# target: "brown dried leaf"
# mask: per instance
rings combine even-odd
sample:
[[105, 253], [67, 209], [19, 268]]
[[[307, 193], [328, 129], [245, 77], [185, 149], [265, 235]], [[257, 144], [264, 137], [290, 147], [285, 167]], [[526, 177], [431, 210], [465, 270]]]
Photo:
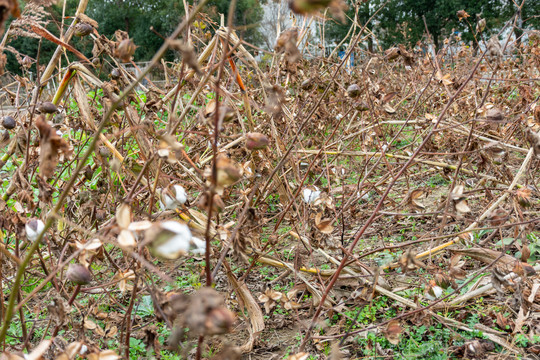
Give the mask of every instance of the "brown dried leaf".
[[44, 114], [37, 117], [35, 125], [40, 132], [40, 171], [45, 178], [51, 177], [57, 164], [59, 155], [71, 155], [72, 149], [66, 141], [56, 133], [56, 131], [46, 122]]
[[423, 189], [416, 189], [410, 192], [409, 192], [405, 200], [406, 205], [413, 209], [418, 210], [426, 209], [424, 205], [417, 200], [426, 193]]
[[459, 214], [464, 214], [470, 212], [471, 212], [471, 210], [468, 205], [467, 202], [467, 200], [461, 200], [455, 204], [455, 207]]
[[252, 350], [256, 339], [265, 327], [263, 313], [247, 287], [244, 283], [239, 283], [233, 273], [227, 270], [227, 274], [229, 281], [246, 308], [251, 325], [249, 330], [250, 336], [249, 340], [245, 344], [240, 347], [242, 353], [247, 353]]
[[460, 21], [469, 17], [471, 16], [464, 10], [459, 10], [457, 13], [458, 20]]
[[278, 53], [285, 53], [286, 60], [290, 63], [294, 63], [298, 61], [302, 56], [300, 52], [297, 47], [298, 37], [298, 28], [294, 27], [281, 33], [276, 43], [274, 50]]
[[316, 226], [319, 231], [325, 234], [331, 234], [334, 229], [333, 225], [332, 227], [333, 220], [329, 218], [324, 219], [320, 219], [322, 218], [322, 213], [318, 213], [315, 218], [315, 224]]
[[288, 357], [287, 360], [306, 360], [308, 359], [310, 355], [309, 354], [304, 352], [299, 352], [301, 353], [294, 354]]
[[388, 323], [386, 328], [383, 333], [386, 338], [390, 343], [394, 345], [398, 345], [400, 341], [400, 336], [403, 332], [404, 331], [402, 327], [400, 325], [399, 320], [393, 320]]

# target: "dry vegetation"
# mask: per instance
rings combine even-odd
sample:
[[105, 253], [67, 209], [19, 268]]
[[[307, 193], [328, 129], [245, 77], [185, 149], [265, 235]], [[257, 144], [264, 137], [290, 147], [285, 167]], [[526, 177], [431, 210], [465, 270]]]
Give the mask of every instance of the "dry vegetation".
[[[274, 359], [345, 358], [532, 358], [540, 353], [539, 287], [537, 261], [540, 257], [539, 211], [540, 117], [540, 35], [531, 31], [507, 57], [502, 55], [507, 44], [493, 40], [477, 55], [457, 38], [449, 39], [436, 57], [402, 45], [378, 54], [366, 54], [356, 45], [356, 65], [351, 69], [336, 57], [303, 59], [303, 27], [283, 32], [274, 49], [258, 64], [230, 26], [221, 26], [210, 39], [192, 21], [211, 23], [196, 6], [151, 61], [166, 72], [166, 86], [157, 86], [123, 70], [137, 48], [125, 33], [119, 31], [113, 40], [99, 35], [99, 25], [84, 15], [87, 1], [82, 0], [72, 25], [60, 40], [44, 30], [30, 7], [6, 33], [26, 30], [63, 46], [79, 60], [67, 64], [61, 50], [51, 59], [18, 56], [23, 69], [39, 60], [38, 82], [17, 75], [15, 84], [1, 84], [3, 137], [0, 300], [2, 359], [22, 359], [21, 351], [31, 352], [30, 358], [74, 359], [77, 355], [91, 359], [156, 358]], [[95, 41], [91, 60], [67, 44], [74, 33]], [[181, 54], [182, 62], [171, 64], [159, 61], [168, 46]], [[53, 77], [60, 81], [53, 95], [39, 90]], [[350, 44], [357, 44], [365, 35], [359, 26], [350, 35]], [[0, 1], [6, 8], [16, 16], [15, 1]], [[339, 14], [341, 1], [332, 1], [333, 11]], [[476, 36], [486, 44], [480, 29]]]

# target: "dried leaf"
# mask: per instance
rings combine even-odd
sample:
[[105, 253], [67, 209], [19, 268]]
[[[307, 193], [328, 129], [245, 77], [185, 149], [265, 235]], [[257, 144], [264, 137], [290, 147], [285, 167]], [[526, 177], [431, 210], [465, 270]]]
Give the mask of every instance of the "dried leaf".
[[400, 341], [400, 337], [404, 330], [403, 329], [400, 325], [400, 324], [399, 320], [393, 320], [388, 323], [386, 328], [383, 333], [386, 338], [390, 343], [394, 345], [398, 345]]
[[46, 122], [44, 114], [37, 117], [35, 124], [40, 132], [40, 171], [45, 178], [52, 176], [60, 155], [69, 155], [73, 150], [65, 140], [52, 128], [50, 124]]
[[288, 357], [287, 360], [306, 360], [308, 359], [310, 355], [309, 354], [304, 352], [299, 352], [301, 353], [294, 354]]
[[242, 353], [247, 353], [252, 350], [256, 339], [265, 327], [263, 314], [260, 308], [245, 284], [243, 283], [239, 283], [232, 272], [227, 271], [227, 276], [232, 286], [243, 303], [247, 310], [251, 325], [249, 330], [250, 336], [249, 340], [245, 344], [240, 347]]
[[459, 10], [457, 13], [458, 20], [460, 21], [469, 17], [471, 16], [464, 10]]
[[318, 213], [316, 216], [315, 220], [315, 224], [318, 230], [325, 234], [331, 234], [334, 229], [332, 225], [333, 221], [334, 220], [329, 218], [323, 219], [321, 219], [322, 215], [322, 213]]
[[294, 27], [281, 33], [277, 41], [274, 49], [278, 53], [285, 53], [286, 60], [290, 63], [294, 63], [298, 61], [302, 56], [300, 52], [297, 47], [298, 37], [298, 28]]

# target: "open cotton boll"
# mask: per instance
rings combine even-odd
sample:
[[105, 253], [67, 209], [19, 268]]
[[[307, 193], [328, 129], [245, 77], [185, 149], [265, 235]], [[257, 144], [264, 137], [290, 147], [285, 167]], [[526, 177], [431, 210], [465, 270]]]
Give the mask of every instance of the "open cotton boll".
[[314, 188], [316, 189], [305, 188], [303, 191], [303, 198], [305, 203], [309, 204], [314, 202], [320, 197], [321, 193], [317, 187]]
[[195, 254], [205, 254], [206, 248], [206, 242], [196, 237], [192, 237], [191, 242], [192, 248], [191, 252]]
[[155, 256], [167, 259], [176, 259], [185, 254], [189, 251], [192, 238], [191, 232], [188, 226], [182, 223], [174, 221], [167, 221], [155, 225], [146, 232], [146, 237], [150, 244], [149, 245], [150, 249]]
[[182, 236], [173, 236], [168, 240], [160, 244], [153, 247], [153, 251], [156, 256], [167, 259], [176, 259], [183, 255], [187, 254], [189, 250], [190, 246], [189, 242], [186, 242]]
[[162, 191], [161, 194], [161, 198], [159, 202], [160, 203], [160, 207], [165, 210], [172, 210], [176, 209], [177, 205], [177, 203], [175, 199], [171, 196]]
[[160, 205], [162, 209], [167, 210], [172, 210], [176, 209], [180, 205], [184, 205], [187, 201], [187, 194], [184, 188], [180, 185], [174, 185], [168, 187], [165, 189], [160, 190]]
[[185, 190], [182, 186], [178, 185], [174, 185], [173, 187], [173, 191], [175, 196], [175, 200], [180, 204], [185, 204], [187, 200], [187, 195]]
[[39, 219], [30, 219], [25, 225], [25, 229], [28, 240], [32, 242], [34, 242], [39, 236], [43, 231], [45, 227], [45, 224]]

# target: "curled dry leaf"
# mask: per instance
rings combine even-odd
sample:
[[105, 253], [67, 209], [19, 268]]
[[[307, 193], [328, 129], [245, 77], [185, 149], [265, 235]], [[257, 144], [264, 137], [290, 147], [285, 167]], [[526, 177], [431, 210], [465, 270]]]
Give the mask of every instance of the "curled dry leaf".
[[258, 300], [264, 305], [266, 313], [268, 314], [273, 307], [275, 307], [276, 303], [281, 300], [283, 294], [274, 290], [270, 288], [268, 288], [265, 292], [265, 293], [259, 295]]
[[122, 358], [114, 351], [112, 350], [105, 350], [98, 353], [92, 353], [87, 356], [87, 360], [117, 360]]
[[56, 356], [55, 360], [73, 360], [78, 354], [84, 355], [83, 350], [83, 348], [87, 348], [86, 347], [83, 343], [78, 341], [74, 341], [68, 345], [62, 353]]
[[131, 290], [132, 286], [131, 284], [127, 284], [129, 280], [134, 280], [135, 278], [135, 274], [132, 269], [124, 272], [119, 272], [113, 277], [113, 281], [119, 280], [118, 281], [118, 288], [119, 288], [121, 292], [123, 292], [127, 290]]
[[386, 338], [390, 343], [394, 345], [398, 345], [400, 341], [400, 337], [404, 330], [403, 329], [400, 325], [400, 324], [399, 320], [393, 320], [388, 323], [386, 328], [383, 333]]
[[250, 337], [248, 341], [240, 347], [242, 353], [246, 353], [251, 351], [256, 340], [261, 332], [264, 330], [265, 326], [263, 313], [247, 287], [245, 283], [239, 283], [233, 273], [227, 270], [226, 274], [234, 290], [245, 307], [248, 313], [248, 317], [250, 321], [249, 333]]
[[41, 115], [36, 118], [36, 126], [40, 132], [40, 171], [45, 178], [52, 176], [60, 155], [69, 155], [73, 150], [69, 144], [60, 136], [57, 133], [45, 119], [45, 116]]
[[451, 199], [453, 200], [454, 206], [459, 215], [461, 216], [471, 211], [471, 210], [468, 205], [467, 201], [467, 197], [463, 195], [464, 191], [464, 185], [460, 184], [460, 185], [455, 186], [451, 194]]
[[405, 202], [408, 206], [414, 210], [421, 210], [425, 209], [425, 207], [422, 203], [417, 200], [426, 193], [423, 189], [416, 189], [410, 192], [409, 192], [405, 200]]
[[294, 27], [281, 33], [277, 41], [274, 49], [278, 53], [284, 53], [286, 60], [290, 63], [294, 63], [298, 61], [302, 56], [300, 52], [297, 47], [298, 37], [298, 28]]
[[466, 275], [466, 271], [462, 269], [466, 262], [463, 260], [461, 260], [462, 256], [460, 255], [453, 255], [450, 260], [450, 267], [449, 274], [452, 278], [452, 280], [457, 279], [461, 279], [459, 280], [465, 279]]
[[530, 207], [531, 205], [531, 201], [532, 191], [530, 188], [524, 187], [522, 188], [517, 190], [515, 194], [515, 198], [521, 207], [526, 208]]
[[171, 48], [176, 49], [180, 53], [185, 64], [186, 64], [199, 75], [201, 72], [197, 57], [197, 55], [193, 46], [180, 40], [171, 40]]
[[323, 233], [326, 234], [331, 234], [334, 229], [333, 225], [332, 227], [333, 220], [329, 218], [323, 219], [322, 218], [322, 213], [318, 213], [315, 218], [315, 224], [318, 230]]
[[383, 109], [389, 114], [394, 114], [396, 111], [390, 104], [386, 103], [383, 105]]
[[471, 16], [464, 10], [459, 10], [457, 13], [458, 20], [460, 21], [464, 19], [468, 18]]
[[287, 360], [306, 360], [309, 358], [310, 354], [305, 352], [299, 352], [301, 353], [294, 354], [288, 357]]
[[447, 86], [453, 84], [453, 82], [451, 79], [451, 75], [449, 74], [442, 75], [442, 74], [439, 70], [436, 74], [436, 79], [440, 81], [443, 85]]

